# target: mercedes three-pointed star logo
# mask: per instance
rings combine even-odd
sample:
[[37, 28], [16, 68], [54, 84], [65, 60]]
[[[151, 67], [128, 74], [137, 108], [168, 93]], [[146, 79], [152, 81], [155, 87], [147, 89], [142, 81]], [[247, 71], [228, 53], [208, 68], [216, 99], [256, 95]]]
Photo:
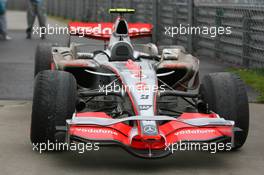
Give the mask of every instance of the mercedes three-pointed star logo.
[[144, 129], [144, 133], [151, 134], [155, 134], [157, 131], [155, 126], [150, 125], [146, 125], [145, 127], [144, 125], [143, 131]]

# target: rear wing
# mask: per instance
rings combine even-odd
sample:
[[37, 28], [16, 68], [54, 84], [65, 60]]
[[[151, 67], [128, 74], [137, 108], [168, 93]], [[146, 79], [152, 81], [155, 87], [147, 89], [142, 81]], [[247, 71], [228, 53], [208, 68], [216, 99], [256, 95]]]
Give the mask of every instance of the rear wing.
[[[113, 32], [113, 27], [114, 23], [94, 23], [86, 22], [88, 23], [82, 22], [70, 22], [69, 25], [69, 31], [70, 35], [75, 36], [83, 37], [100, 40], [108, 41], [110, 38]], [[152, 24], [142, 23], [128, 23], [129, 35], [131, 39], [135, 38], [150, 37], [152, 36], [153, 25]]]

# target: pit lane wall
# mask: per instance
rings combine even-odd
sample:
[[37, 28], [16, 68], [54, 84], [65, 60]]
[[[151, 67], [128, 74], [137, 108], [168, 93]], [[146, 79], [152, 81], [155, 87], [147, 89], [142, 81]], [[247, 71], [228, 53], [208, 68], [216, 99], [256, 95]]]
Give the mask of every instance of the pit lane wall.
[[[172, 44], [183, 45], [189, 52], [199, 56], [210, 57], [246, 67], [264, 67], [264, 0], [46, 0], [48, 14], [54, 16], [58, 16], [69, 19], [80, 21], [92, 21], [97, 22], [114, 20], [114, 16], [109, 15], [107, 9], [120, 7], [135, 8], [138, 12], [134, 15], [127, 15], [129, 21], [134, 22], [152, 22], [155, 28], [154, 32], [153, 39], [157, 44]], [[228, 35], [219, 35], [212, 37], [207, 35], [187, 34], [179, 34], [172, 37], [165, 33], [165, 27], [176, 27], [181, 25], [183, 26], [210, 27], [228, 26], [232, 27], [232, 34]], [[9, 0], [9, 8], [21, 9], [25, 9], [25, 0]]]

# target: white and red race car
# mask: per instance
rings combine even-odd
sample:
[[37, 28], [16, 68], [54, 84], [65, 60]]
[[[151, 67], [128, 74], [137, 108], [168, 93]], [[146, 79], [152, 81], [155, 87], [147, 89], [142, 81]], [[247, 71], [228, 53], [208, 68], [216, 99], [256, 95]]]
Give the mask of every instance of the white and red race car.
[[166, 46], [158, 47], [154, 44], [132, 44], [131, 39], [151, 36], [152, 24], [134, 23], [128, 24], [123, 14], [136, 12], [132, 9], [110, 9], [110, 13], [119, 13], [115, 23], [85, 23], [73, 22], [68, 25], [72, 34], [105, 41], [105, 49], [91, 52], [80, 52], [77, 48], [85, 44], [69, 42], [69, 46], [61, 47], [48, 44], [41, 44], [37, 49], [35, 63], [35, 83], [32, 112], [31, 133], [31, 143], [36, 144], [51, 142], [71, 143], [76, 142], [97, 142], [100, 146], [113, 145], [120, 146], [134, 155], [144, 158], [157, 158], [164, 157], [172, 153], [170, 146], [179, 142], [192, 143], [230, 143], [232, 149], [240, 148], [246, 140], [249, 126], [249, 110], [247, 96], [243, 82], [235, 75], [228, 73], [215, 73], [204, 76], [203, 81], [199, 83], [199, 60], [186, 52], [182, 46]]

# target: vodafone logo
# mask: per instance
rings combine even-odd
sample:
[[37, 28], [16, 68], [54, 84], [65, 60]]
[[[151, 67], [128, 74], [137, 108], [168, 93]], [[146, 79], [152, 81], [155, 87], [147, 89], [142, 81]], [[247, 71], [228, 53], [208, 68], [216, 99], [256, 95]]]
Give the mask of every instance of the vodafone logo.
[[100, 24], [97, 25], [99, 26], [92, 27], [86, 26], [88, 27], [82, 26], [71, 26], [70, 28], [70, 32], [71, 30], [72, 34], [89, 34], [102, 35], [100, 34], [107, 35], [111, 35], [112, 33], [112, 28], [108, 27], [102, 28], [102, 25]]
[[176, 137], [177, 135], [181, 135], [196, 134], [208, 134], [217, 132], [213, 129], [189, 129], [187, 130], [183, 130], [175, 133]]
[[[113, 32], [113, 24], [111, 23], [84, 23], [74, 22], [69, 24], [70, 34], [74, 35], [79, 34], [84, 35], [111, 35]], [[152, 28], [153, 27], [146, 25], [148, 24], [128, 24], [129, 26], [129, 34], [142, 33], [147, 33], [151, 32]]]
[[76, 131], [81, 132], [89, 133], [94, 134], [107, 134], [116, 135], [117, 137], [118, 133], [109, 129], [89, 129], [81, 128], [77, 128]]
[[149, 32], [151, 31], [147, 28], [130, 28], [129, 31], [129, 33], [140, 33]]

